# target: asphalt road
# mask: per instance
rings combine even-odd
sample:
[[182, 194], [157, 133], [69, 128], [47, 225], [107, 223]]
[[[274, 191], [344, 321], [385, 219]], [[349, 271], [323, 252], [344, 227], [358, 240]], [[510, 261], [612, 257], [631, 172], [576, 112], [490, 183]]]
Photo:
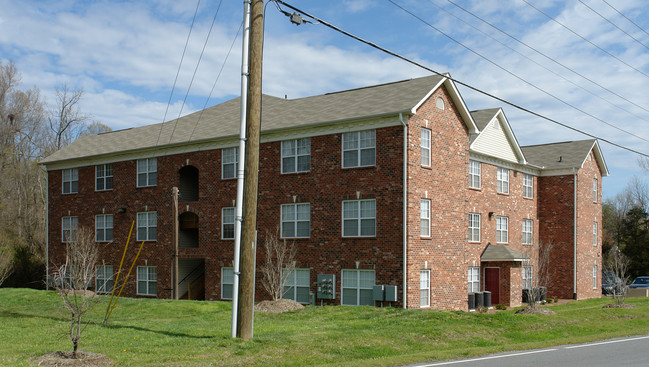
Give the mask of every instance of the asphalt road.
[[544, 349], [513, 352], [491, 355], [463, 360], [458, 360], [411, 365], [414, 367], [432, 367], [441, 366], [464, 367], [518, 367], [530, 365], [543, 366], [607, 367], [611, 366], [620, 367], [644, 367], [649, 366], [649, 335], [606, 340], [584, 344], [565, 345]]

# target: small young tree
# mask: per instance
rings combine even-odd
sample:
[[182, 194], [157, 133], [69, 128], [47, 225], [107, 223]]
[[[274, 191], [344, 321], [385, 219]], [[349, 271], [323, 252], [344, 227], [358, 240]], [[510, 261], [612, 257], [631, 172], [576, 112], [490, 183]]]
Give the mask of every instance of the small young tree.
[[528, 296], [526, 302], [530, 309], [535, 309], [537, 302], [541, 301], [547, 290], [551, 285], [551, 276], [550, 256], [554, 245], [551, 241], [546, 243], [539, 243], [538, 245], [528, 246], [526, 253], [529, 259], [526, 265], [523, 266], [523, 287], [527, 292]]
[[283, 297], [285, 284], [288, 277], [294, 269], [295, 257], [297, 251], [294, 242], [288, 242], [284, 239], [279, 239], [279, 231], [273, 232], [268, 231], [264, 244], [265, 252], [265, 262], [261, 265], [260, 269], [262, 273], [262, 285], [272, 298], [273, 302]]
[[66, 259], [64, 264], [55, 268], [54, 274], [55, 286], [62, 299], [65, 308], [70, 314], [70, 326], [68, 334], [73, 345], [72, 358], [77, 358], [77, 352], [82, 333], [85, 327], [82, 322], [84, 316], [95, 303], [95, 293], [86, 291], [95, 274], [95, 265], [98, 259], [98, 249], [94, 240], [94, 232], [86, 228], [79, 228], [74, 241], [66, 244]]
[[625, 255], [622, 252], [617, 246], [613, 246], [608, 252], [606, 257], [604, 269], [606, 274], [611, 277], [613, 287], [612, 292], [612, 297], [615, 303], [615, 304], [622, 305], [625, 301], [627, 293], [627, 284], [629, 283], [630, 277], [628, 270], [630, 262], [629, 258]]
[[0, 285], [4, 284], [3, 283], [11, 274], [13, 268], [12, 265], [12, 257], [11, 250], [8, 246], [0, 247]]

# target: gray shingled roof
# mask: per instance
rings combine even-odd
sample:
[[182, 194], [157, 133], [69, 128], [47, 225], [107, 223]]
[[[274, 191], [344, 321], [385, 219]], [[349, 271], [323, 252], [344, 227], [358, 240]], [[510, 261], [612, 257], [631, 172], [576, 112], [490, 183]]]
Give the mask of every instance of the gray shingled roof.
[[501, 244], [493, 244], [489, 243], [483, 252], [481, 256], [481, 261], [522, 261], [529, 260], [529, 257], [517, 251], [512, 249], [505, 245]]
[[491, 108], [487, 109], [471, 111], [470, 113], [479, 130], [482, 131], [493, 118], [500, 109], [501, 108]]
[[539, 145], [525, 146], [521, 147], [527, 161], [534, 165], [549, 169], [579, 168], [587, 157], [596, 141], [592, 138], [587, 140], [573, 141]]
[[[368, 117], [408, 112], [414, 107], [444, 78], [440, 76], [430, 76], [420, 78], [321, 95], [290, 100], [264, 95], [262, 101], [262, 132], [273, 130], [307, 125], [350, 120]], [[126, 151], [141, 150], [158, 146], [179, 145], [238, 135], [239, 131], [240, 99], [236, 98], [220, 104], [182, 117], [175, 123], [171, 121], [164, 124], [157, 124], [83, 137], [46, 158], [40, 163], [48, 164], [67, 160], [104, 155]]]

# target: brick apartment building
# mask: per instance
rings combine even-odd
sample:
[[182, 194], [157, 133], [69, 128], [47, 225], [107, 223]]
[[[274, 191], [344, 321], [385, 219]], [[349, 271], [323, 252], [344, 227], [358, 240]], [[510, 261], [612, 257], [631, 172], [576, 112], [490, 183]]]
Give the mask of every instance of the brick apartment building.
[[[539, 243], [553, 242], [552, 281], [548, 296], [583, 299], [600, 296], [601, 248], [601, 184], [608, 171], [597, 141], [591, 140], [520, 147], [501, 108], [469, 112], [454, 83], [439, 75], [291, 100], [264, 95], [260, 153], [258, 229], [259, 233], [258, 266], [268, 231], [277, 231], [298, 247], [296, 270], [290, 274], [284, 297], [309, 303], [309, 293], [316, 293], [318, 274], [335, 274], [335, 298], [326, 304], [377, 305], [372, 294], [373, 285], [396, 285], [398, 299], [391, 304], [405, 307], [468, 310], [467, 293], [489, 290], [494, 304], [520, 305]], [[179, 294], [190, 299], [231, 300], [239, 104], [238, 98], [170, 122], [83, 137], [42, 161], [48, 172], [48, 264], [57, 264], [63, 260], [65, 245], [80, 227], [94, 228], [101, 255], [97, 270], [96, 290], [110, 292], [132, 221], [135, 234], [124, 262], [129, 267], [141, 242], [144, 246], [123, 294], [128, 296], [172, 298], [174, 252], [172, 187], [179, 187]], [[256, 288], [257, 301], [268, 298], [261, 287]]]

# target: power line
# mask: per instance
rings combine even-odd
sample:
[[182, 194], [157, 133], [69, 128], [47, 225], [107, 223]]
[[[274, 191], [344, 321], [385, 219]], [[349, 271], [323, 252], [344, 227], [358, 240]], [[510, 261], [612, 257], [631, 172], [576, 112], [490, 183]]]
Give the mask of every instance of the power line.
[[626, 19], [631, 23], [634, 25], [643, 32], [649, 36], [649, 33], [644, 29], [636, 23], [631, 19], [622, 13], [605, 0], [601, 0], [605, 3], [620, 15]]
[[624, 150], [649, 158], [649, 155], [596, 136], [535, 112], [487, 92], [479, 89], [461, 81], [451, 77], [447, 74], [443, 74], [412, 60], [379, 46], [374, 43], [361, 38], [310, 14], [303, 11], [281, 0], [271, 0], [277, 3], [287, 7], [308, 17], [325, 26], [378, 50], [437, 75], [445, 78], [457, 84], [465, 87], [518, 109], [545, 120], [587, 136], [592, 138], [597, 139]]
[[548, 14], [531, 4], [530, 4], [528, 0], [520, 0], [522, 1], [557, 24], [569, 31], [578, 37], [615, 59], [632, 69], [648, 78], [649, 78], [649, 75], [633, 66], [621, 59], [589, 40], [579, 34], [570, 28], [558, 21]]
[[607, 22], [631, 38], [639, 44], [643, 46], [645, 48], [649, 50], [649, 47], [633, 36], [615, 24], [610, 20], [602, 15], [594, 9], [585, 3], [581, 0], [578, 0], [580, 3], [589, 9], [600, 17]]
[[519, 76], [507, 69], [474, 50], [439, 29], [407, 9], [396, 3], [392, 0], [387, 0], [391, 3], [415, 18], [463, 47], [469, 51], [490, 63], [510, 75], [559, 102], [576, 110], [613, 128], [644, 141], [649, 143], [649, 139], [644, 138], [633, 133], [618, 127], [562, 99], [543, 89]]
[[189, 41], [197, 15], [200, 4], [200, 0], [198, 0], [195, 11], [190, 28], [180, 61], [175, 79], [172, 88], [169, 99], [163, 119], [162, 124], [161, 122], [160, 128], [159, 135], [156, 142], [156, 146], [158, 145], [162, 132], [168, 111], [170, 106], [174, 91], [178, 78], [187, 48]]

